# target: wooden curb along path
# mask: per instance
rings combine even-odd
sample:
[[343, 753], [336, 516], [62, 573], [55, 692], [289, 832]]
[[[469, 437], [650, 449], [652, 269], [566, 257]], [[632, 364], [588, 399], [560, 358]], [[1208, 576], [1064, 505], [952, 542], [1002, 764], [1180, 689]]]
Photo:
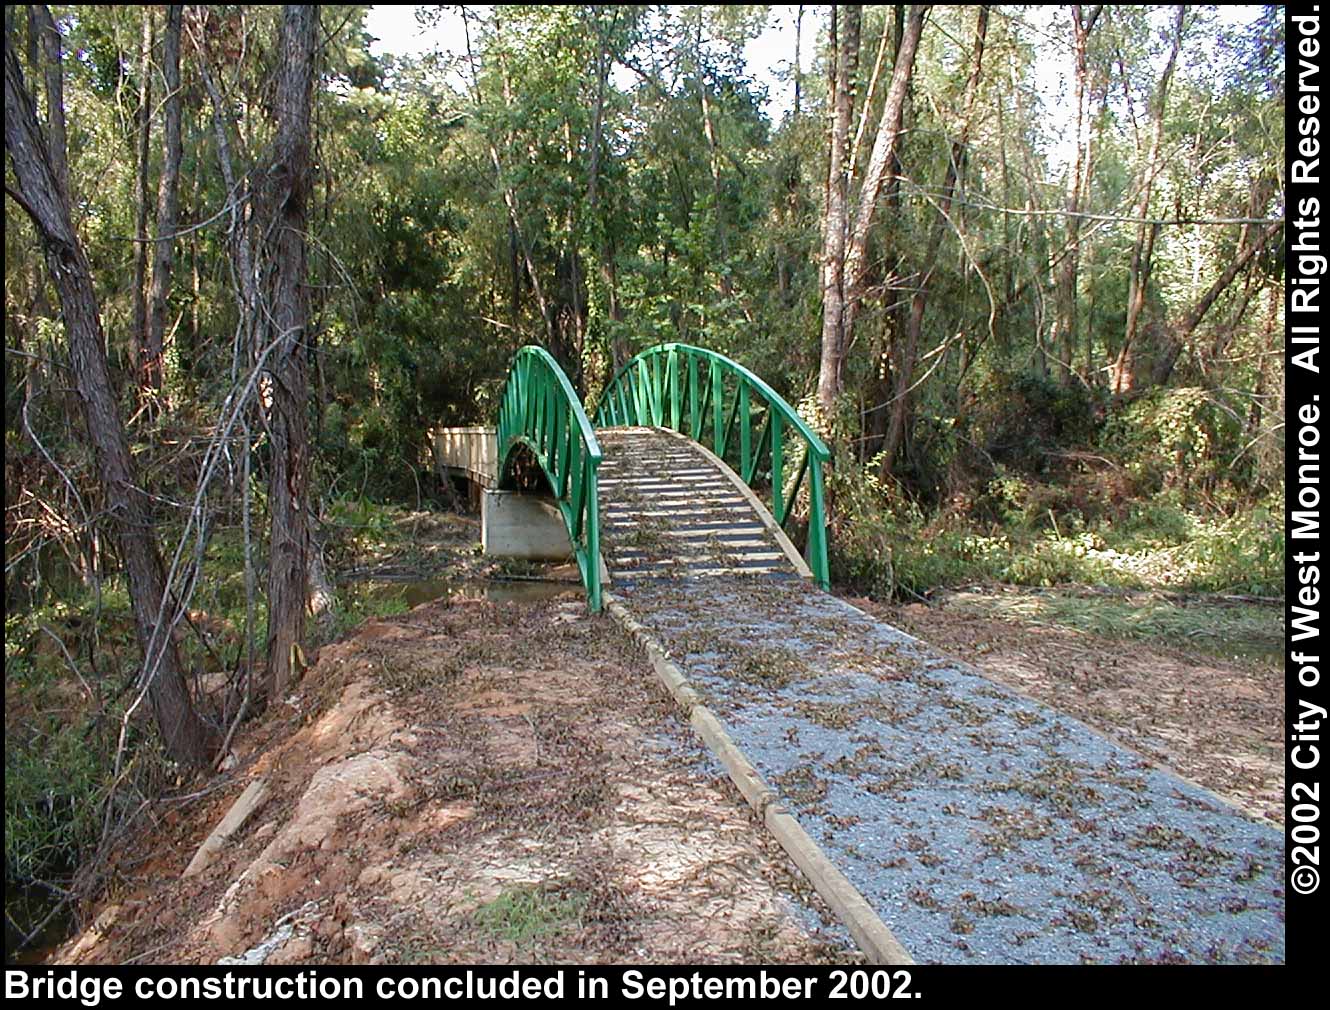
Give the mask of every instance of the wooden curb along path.
[[[603, 546], [611, 572], [617, 578], [782, 573], [811, 578], [809, 568], [774, 519], [739, 476], [709, 450], [675, 432], [658, 429], [602, 429], [598, 435], [607, 452], [602, 468], [602, 504], [607, 520]], [[659, 679], [688, 717], [692, 728], [721, 762], [746, 801], [846, 927], [872, 964], [909, 965], [915, 961], [861, 894], [794, 817], [661, 645], [631, 613], [625, 596], [605, 594], [607, 611], [642, 649]], [[649, 530], [662, 535], [642, 537]]]
[[724, 766], [732, 781], [766, 826], [844, 924], [872, 964], [911, 965], [916, 962], [856, 888], [832, 862], [784, 806], [778, 794], [765, 781], [716, 716], [707, 707], [676, 664], [669, 659], [664, 649], [632, 615], [619, 597], [606, 594], [607, 611], [642, 649], [659, 679], [687, 715], [694, 730]]

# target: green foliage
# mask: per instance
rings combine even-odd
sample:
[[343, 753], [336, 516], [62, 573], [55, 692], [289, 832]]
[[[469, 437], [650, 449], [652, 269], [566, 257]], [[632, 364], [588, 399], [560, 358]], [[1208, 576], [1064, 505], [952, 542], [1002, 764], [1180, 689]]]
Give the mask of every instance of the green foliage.
[[1096, 428], [1096, 404], [1092, 394], [1079, 384], [1066, 385], [1038, 374], [996, 371], [982, 384], [977, 395], [978, 406], [972, 426], [984, 434], [987, 451], [997, 463], [1036, 474], [1046, 470], [1048, 465], [1047, 450], [1060, 445], [1084, 444], [1092, 438]]
[[61, 877], [69, 873], [95, 844], [100, 833], [103, 802], [108, 787], [107, 770], [111, 753], [103, 741], [89, 739], [86, 727], [52, 721], [16, 740], [6, 733], [5, 754], [5, 848], [7, 880], [23, 881]]
[[1207, 390], [1195, 386], [1153, 390], [1115, 415], [1105, 430], [1103, 442], [1105, 448], [1122, 459], [1124, 466], [1137, 480], [1140, 490], [1149, 495], [1173, 486], [1212, 487], [1231, 476], [1223, 462], [1239, 449], [1240, 429], [1230, 414], [1220, 409], [1214, 398]]

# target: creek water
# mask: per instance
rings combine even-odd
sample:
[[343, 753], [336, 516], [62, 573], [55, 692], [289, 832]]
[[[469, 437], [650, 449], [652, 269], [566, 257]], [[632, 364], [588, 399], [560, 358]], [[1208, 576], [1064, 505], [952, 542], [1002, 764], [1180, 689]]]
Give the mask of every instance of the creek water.
[[513, 578], [504, 580], [462, 581], [451, 579], [405, 580], [389, 579], [372, 579], [358, 583], [369, 599], [381, 601], [400, 599], [410, 608], [442, 598], [465, 599], [482, 599], [497, 603], [520, 603], [539, 602], [566, 595], [582, 595], [581, 583], [558, 580]]
[[33, 965], [43, 963], [67, 937], [73, 925], [72, 911], [67, 907], [57, 912], [31, 939], [27, 946], [19, 949], [27, 931], [39, 924], [51, 911], [55, 899], [46, 889], [7, 881], [5, 888], [6, 926], [5, 959], [6, 965]]
[[1221, 659], [1230, 660], [1243, 660], [1283, 668], [1286, 644], [1282, 638], [1276, 639], [1231, 639], [1220, 642], [1215, 640], [1200, 638], [1196, 647], [1201, 651]]

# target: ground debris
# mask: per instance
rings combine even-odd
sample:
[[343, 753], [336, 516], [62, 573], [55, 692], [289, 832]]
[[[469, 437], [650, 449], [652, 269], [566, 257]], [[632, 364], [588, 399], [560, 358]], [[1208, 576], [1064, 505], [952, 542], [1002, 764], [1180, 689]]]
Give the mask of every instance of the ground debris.
[[83, 963], [406, 963], [855, 961], [857, 953], [709, 757], [612, 622], [559, 602], [503, 603], [454, 597], [364, 624], [350, 639], [328, 647], [292, 697], [238, 744], [238, 775], [264, 776], [272, 788], [261, 825], [237, 835], [212, 864], [185, 882], [173, 879], [224, 811], [223, 798], [201, 803], [174, 819], [173, 837], [146, 843], [165, 854], [122, 883], [131, 895], [101, 930], [65, 948]]

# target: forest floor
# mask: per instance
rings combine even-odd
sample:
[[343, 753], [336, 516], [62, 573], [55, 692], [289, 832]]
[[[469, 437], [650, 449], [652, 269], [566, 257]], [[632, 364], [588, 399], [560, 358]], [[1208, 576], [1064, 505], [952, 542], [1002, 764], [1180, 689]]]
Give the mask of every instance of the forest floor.
[[[347, 637], [323, 649], [295, 692], [269, 712], [236, 746], [237, 767], [187, 802], [174, 804], [117, 865], [118, 884], [92, 925], [56, 954], [55, 961], [83, 963], [210, 963], [233, 957], [250, 963], [739, 962], [854, 962], [859, 955], [699, 742], [613, 623], [588, 616], [578, 590], [552, 587], [539, 600], [490, 599], [462, 590], [365, 623]], [[261, 776], [272, 795], [215, 862], [198, 876], [181, 879], [183, 869], [247, 784]], [[427, 555], [438, 561], [468, 553], [475, 525], [448, 520], [423, 532], [437, 539], [399, 557], [395, 572], [411, 570]], [[455, 574], [450, 562], [434, 574]]]

